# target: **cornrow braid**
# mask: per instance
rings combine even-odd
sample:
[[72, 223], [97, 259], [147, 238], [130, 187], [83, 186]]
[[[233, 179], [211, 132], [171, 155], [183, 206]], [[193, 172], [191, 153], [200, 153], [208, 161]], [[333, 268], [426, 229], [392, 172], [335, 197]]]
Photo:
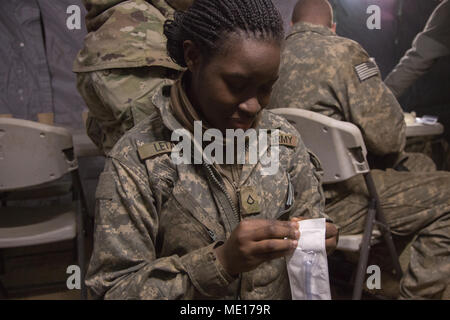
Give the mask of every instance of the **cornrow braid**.
[[210, 55], [216, 50], [220, 49], [227, 33], [240, 32], [245, 32], [247, 36], [260, 40], [270, 40], [281, 43], [284, 38], [283, 22], [279, 13], [271, 0], [195, 0], [192, 6], [186, 11], [182, 12], [177, 11], [174, 16], [174, 20], [167, 20], [164, 26], [164, 33], [167, 38], [167, 50], [170, 57], [179, 65], [186, 67], [186, 63], [184, 57], [183, 42], [186, 40], [191, 40], [202, 49], [205, 53]]

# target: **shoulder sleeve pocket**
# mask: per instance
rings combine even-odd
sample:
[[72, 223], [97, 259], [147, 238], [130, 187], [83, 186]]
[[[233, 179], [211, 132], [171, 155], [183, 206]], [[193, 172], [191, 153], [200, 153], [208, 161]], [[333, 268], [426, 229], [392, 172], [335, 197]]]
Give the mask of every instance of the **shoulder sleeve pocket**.
[[115, 182], [113, 177], [111, 173], [109, 172], [104, 172], [100, 174], [99, 180], [95, 195], [96, 199], [111, 200], [113, 199], [115, 187]]

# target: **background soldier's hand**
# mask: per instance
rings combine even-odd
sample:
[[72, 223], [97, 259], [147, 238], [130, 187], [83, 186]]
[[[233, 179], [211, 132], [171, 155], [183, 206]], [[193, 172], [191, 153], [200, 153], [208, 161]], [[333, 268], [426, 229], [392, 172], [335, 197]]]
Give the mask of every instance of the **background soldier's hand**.
[[297, 246], [299, 236], [298, 227], [298, 223], [294, 221], [256, 220], [245, 220], [240, 223], [231, 234], [229, 239], [221, 246], [215, 249], [217, 257], [225, 269], [230, 275], [234, 276], [240, 273], [252, 270], [262, 263], [277, 258], [287, 255], [293, 252]]
[[[336, 248], [338, 240], [338, 231], [335, 225], [331, 223], [327, 222], [326, 223], [326, 228], [325, 243], [327, 255], [333, 252]], [[291, 219], [291, 221], [298, 222], [303, 220], [307, 220], [309, 218], [300, 217], [296, 217]]]

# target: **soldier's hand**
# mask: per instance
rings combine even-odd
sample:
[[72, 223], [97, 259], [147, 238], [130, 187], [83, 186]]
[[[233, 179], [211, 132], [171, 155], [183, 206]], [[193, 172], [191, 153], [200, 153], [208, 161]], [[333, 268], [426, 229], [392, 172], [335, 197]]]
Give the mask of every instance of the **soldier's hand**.
[[[326, 226], [325, 245], [327, 254], [329, 254], [333, 252], [336, 248], [338, 240], [338, 236], [339, 234], [338, 230], [334, 224], [327, 222], [326, 221]], [[304, 220], [308, 219], [307, 218], [301, 217], [296, 217], [291, 219], [291, 221], [298, 222]]]
[[229, 239], [221, 246], [215, 249], [217, 257], [227, 272], [233, 276], [237, 274], [255, 269], [261, 263], [290, 254], [295, 250], [300, 235], [298, 229], [298, 223], [293, 221], [255, 220], [245, 220], [240, 223], [231, 234]]

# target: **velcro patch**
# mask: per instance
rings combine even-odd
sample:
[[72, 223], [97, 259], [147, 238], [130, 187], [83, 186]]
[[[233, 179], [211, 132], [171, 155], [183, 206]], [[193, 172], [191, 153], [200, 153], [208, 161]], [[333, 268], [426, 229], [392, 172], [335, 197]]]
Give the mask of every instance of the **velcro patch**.
[[379, 70], [376, 64], [372, 61], [368, 61], [354, 66], [357, 75], [360, 81], [361, 82], [362, 82], [372, 77], [379, 75]]
[[173, 147], [173, 143], [165, 141], [159, 141], [157, 142], [149, 143], [142, 146], [138, 148], [138, 152], [141, 159], [143, 161], [154, 156], [165, 153], [169, 153], [171, 152]]
[[279, 135], [279, 145], [283, 145], [291, 147], [297, 147], [298, 143], [297, 137], [291, 134], [285, 134], [280, 132]]

